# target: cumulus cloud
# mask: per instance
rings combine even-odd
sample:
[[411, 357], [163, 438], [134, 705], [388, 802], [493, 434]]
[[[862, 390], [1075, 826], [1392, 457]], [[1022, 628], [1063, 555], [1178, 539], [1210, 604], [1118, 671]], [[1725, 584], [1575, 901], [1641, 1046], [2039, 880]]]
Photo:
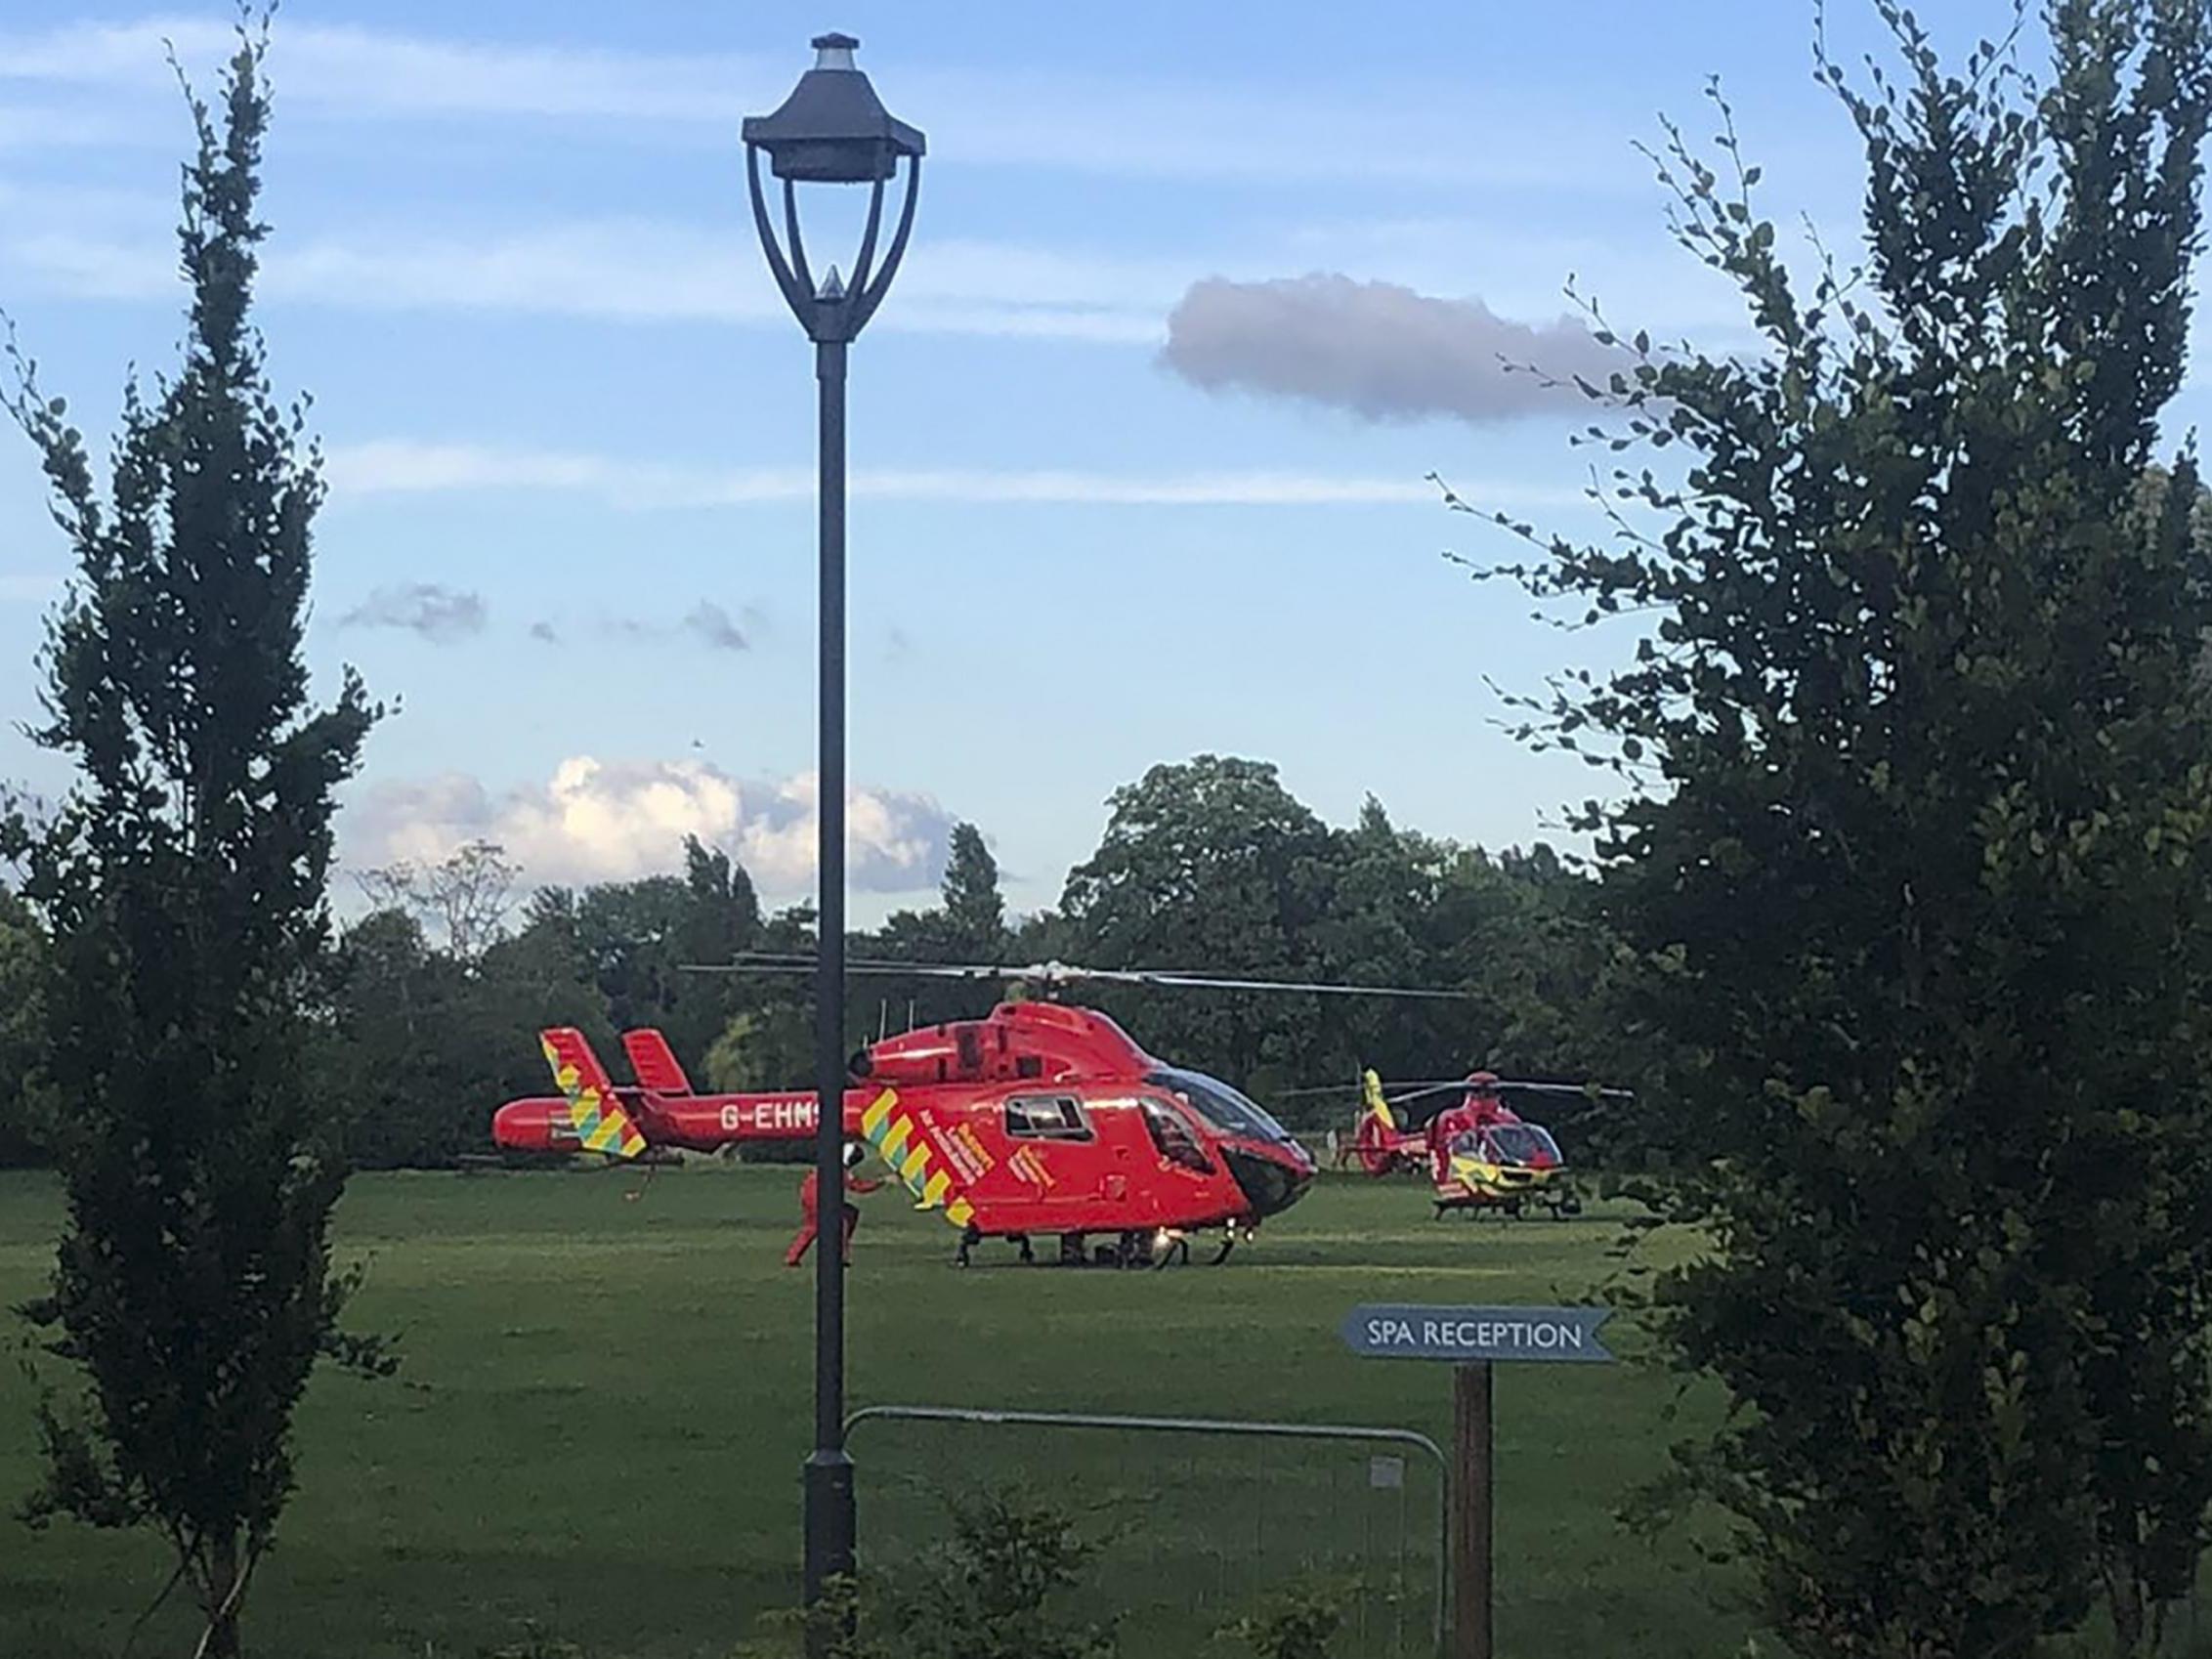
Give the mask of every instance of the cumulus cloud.
[[482, 632], [488, 620], [488, 605], [479, 593], [450, 589], [439, 584], [419, 582], [382, 587], [339, 620], [342, 627], [393, 628], [412, 632], [434, 644], [450, 644]]
[[1342, 407], [1373, 421], [1448, 416], [1478, 424], [1583, 403], [1569, 378], [1577, 373], [1597, 382], [1623, 366], [1622, 353], [1603, 346], [1571, 317], [1539, 327], [1500, 318], [1479, 301], [1427, 296], [1396, 284], [1319, 274], [1255, 282], [1212, 278], [1192, 284], [1170, 315], [1161, 364], [1210, 393], [1236, 390]]
[[[433, 862], [477, 837], [498, 842], [533, 881], [574, 883], [632, 879], [677, 869], [686, 833], [726, 850], [743, 865], [765, 895], [790, 897], [810, 891], [815, 872], [817, 778], [811, 773], [774, 782], [742, 781], [703, 760], [610, 759], [580, 754], [561, 761], [549, 781], [495, 792], [474, 776], [456, 773], [375, 786], [348, 809], [342, 830], [347, 862], [368, 868], [401, 860]], [[860, 891], [901, 893], [927, 890], [940, 880], [954, 819], [928, 794], [854, 786], [847, 800], [849, 880]]]

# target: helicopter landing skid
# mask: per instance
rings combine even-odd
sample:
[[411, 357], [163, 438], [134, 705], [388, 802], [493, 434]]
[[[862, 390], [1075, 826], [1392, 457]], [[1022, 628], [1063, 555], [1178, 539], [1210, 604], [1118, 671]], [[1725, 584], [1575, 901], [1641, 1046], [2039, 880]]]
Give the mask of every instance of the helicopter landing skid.
[[[1100, 1267], [1124, 1270], [1142, 1268], [1160, 1270], [1174, 1264], [1189, 1264], [1194, 1258], [1191, 1234], [1172, 1229], [1160, 1232], [1129, 1231], [1119, 1234], [1113, 1243], [1090, 1248], [1087, 1235], [1060, 1234], [1056, 1265], [1067, 1267]], [[971, 1224], [964, 1229], [952, 1264], [963, 1269], [974, 1265], [973, 1251], [989, 1237]], [[1219, 1243], [1208, 1259], [1210, 1266], [1225, 1263], [1252, 1228], [1224, 1227]], [[1022, 1264], [1033, 1264], [1039, 1259], [1029, 1236], [1012, 1234], [1003, 1236], [1017, 1247]]]

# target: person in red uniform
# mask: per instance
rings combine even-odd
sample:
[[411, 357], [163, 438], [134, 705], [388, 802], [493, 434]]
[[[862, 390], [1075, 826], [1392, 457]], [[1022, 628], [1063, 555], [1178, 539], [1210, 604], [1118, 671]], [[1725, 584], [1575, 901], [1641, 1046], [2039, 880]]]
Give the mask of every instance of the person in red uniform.
[[[817, 1171], [810, 1168], [799, 1186], [803, 1216], [802, 1224], [786, 1255], [787, 1267], [797, 1267], [816, 1239], [819, 1231], [819, 1185]], [[858, 1143], [848, 1142], [844, 1149], [844, 1187], [847, 1192], [864, 1195], [877, 1190], [883, 1183], [860, 1178], [856, 1172], [863, 1156], [863, 1149]], [[851, 1241], [860, 1217], [860, 1209], [848, 1202], [842, 1203], [841, 1247], [846, 1265], [851, 1262]]]

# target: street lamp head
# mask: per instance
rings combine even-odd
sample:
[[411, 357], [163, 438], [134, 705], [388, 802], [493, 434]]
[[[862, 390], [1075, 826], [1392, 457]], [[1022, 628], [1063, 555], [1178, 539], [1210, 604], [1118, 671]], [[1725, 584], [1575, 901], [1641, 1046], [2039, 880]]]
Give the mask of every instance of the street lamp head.
[[[742, 128], [756, 227], [777, 284], [810, 337], [823, 344], [852, 340], [880, 303], [905, 251], [913, 220], [925, 139], [918, 130], [891, 116], [852, 59], [859, 42], [849, 34], [830, 33], [813, 38], [816, 60], [782, 106], [766, 116], [746, 117]], [[861, 184], [872, 187], [866, 228], [849, 278], [840, 278], [834, 266], [819, 284], [812, 275], [800, 232], [796, 186]], [[875, 259], [886, 184], [897, 176], [902, 157], [906, 164], [904, 198], [891, 243], [878, 268]], [[759, 158], [765, 153], [783, 191], [786, 246], [780, 246], [763, 191]]]
[[792, 182], [872, 183], [893, 177], [899, 157], [920, 157], [924, 149], [923, 134], [888, 113], [865, 73], [855, 66], [853, 53], [860, 43], [852, 36], [832, 32], [813, 39], [818, 58], [781, 106], [770, 115], [745, 118], [742, 131], [744, 144], [768, 152], [775, 177]]

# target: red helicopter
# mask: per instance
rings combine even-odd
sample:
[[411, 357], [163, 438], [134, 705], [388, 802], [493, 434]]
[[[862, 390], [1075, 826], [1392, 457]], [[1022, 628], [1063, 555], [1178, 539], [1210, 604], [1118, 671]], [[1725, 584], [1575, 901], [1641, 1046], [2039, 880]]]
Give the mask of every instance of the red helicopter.
[[[1628, 1098], [1627, 1091], [1565, 1084], [1502, 1080], [1486, 1070], [1444, 1082], [1417, 1084], [1387, 1095], [1377, 1073], [1363, 1073], [1361, 1096], [1364, 1109], [1353, 1136], [1340, 1149], [1339, 1162], [1355, 1161], [1372, 1176], [1424, 1170], [1432, 1183], [1435, 1214], [1496, 1210], [1515, 1218], [1531, 1208], [1548, 1208], [1560, 1219], [1581, 1212], [1581, 1202], [1570, 1183], [1567, 1161], [1549, 1128], [1521, 1118], [1503, 1099], [1507, 1092]], [[1459, 1102], [1433, 1111], [1417, 1127], [1401, 1120], [1398, 1107], [1456, 1094]]]
[[[985, 1238], [1008, 1239], [1031, 1261], [1033, 1236], [1057, 1235], [1060, 1260], [1131, 1266], [1188, 1259], [1193, 1235], [1219, 1233], [1215, 1262], [1305, 1193], [1316, 1170], [1311, 1157], [1268, 1113], [1227, 1084], [1149, 1055], [1107, 1014], [1055, 1001], [1003, 1001], [983, 1018], [933, 1025], [873, 1042], [851, 1059], [842, 1111], [845, 1135], [870, 1143], [918, 1200], [958, 1230], [957, 1264]], [[510, 1101], [493, 1116], [493, 1139], [509, 1150], [592, 1152], [636, 1161], [663, 1148], [713, 1152], [736, 1143], [812, 1139], [819, 1115], [813, 1090], [696, 1095], [658, 1032], [630, 1032], [624, 1039], [638, 1085], [615, 1085], [577, 1031], [560, 1027], [540, 1034], [561, 1095]], [[1052, 992], [1081, 980], [1166, 987], [1450, 998], [1460, 993], [1200, 977], [1177, 973], [879, 961], [853, 961], [852, 972], [1025, 981]], [[729, 965], [736, 971], [803, 971], [808, 957], [755, 954]], [[1116, 1241], [1091, 1252], [1091, 1237]]]

